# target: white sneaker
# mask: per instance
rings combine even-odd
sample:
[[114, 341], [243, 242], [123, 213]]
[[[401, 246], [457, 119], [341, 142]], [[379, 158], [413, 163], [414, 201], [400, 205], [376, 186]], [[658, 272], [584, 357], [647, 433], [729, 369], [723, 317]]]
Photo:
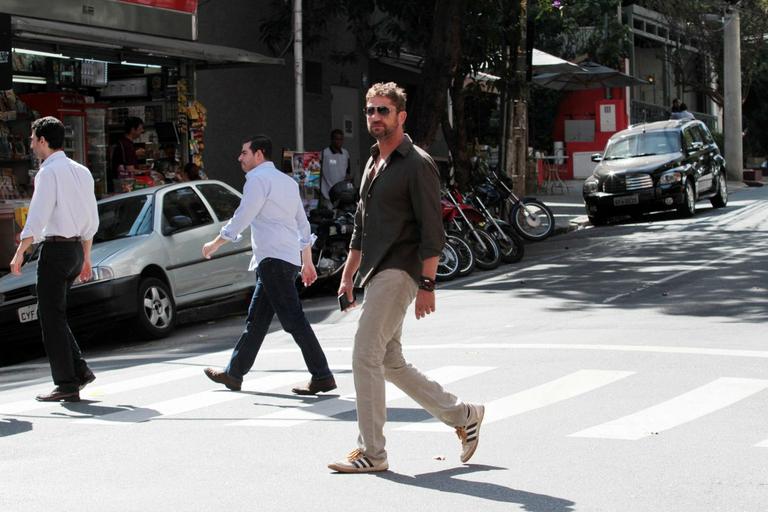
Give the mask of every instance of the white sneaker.
[[347, 455], [345, 459], [329, 464], [327, 468], [342, 473], [356, 473], [379, 472], [388, 470], [388, 463], [386, 459], [378, 463], [374, 463], [357, 448]]
[[467, 404], [468, 408], [467, 419], [467, 423], [463, 426], [459, 426], [455, 427], [456, 432], [461, 442], [462, 450], [460, 458], [462, 463], [465, 463], [472, 457], [476, 450], [479, 442], [479, 433], [484, 415], [484, 405], [479, 405]]

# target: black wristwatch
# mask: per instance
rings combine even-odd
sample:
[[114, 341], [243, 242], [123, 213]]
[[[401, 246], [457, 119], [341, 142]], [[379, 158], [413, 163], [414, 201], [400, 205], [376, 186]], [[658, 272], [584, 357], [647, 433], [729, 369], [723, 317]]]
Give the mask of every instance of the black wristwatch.
[[419, 280], [418, 287], [420, 289], [429, 292], [434, 292], [435, 288], [435, 280], [431, 278], [425, 276], [421, 276]]

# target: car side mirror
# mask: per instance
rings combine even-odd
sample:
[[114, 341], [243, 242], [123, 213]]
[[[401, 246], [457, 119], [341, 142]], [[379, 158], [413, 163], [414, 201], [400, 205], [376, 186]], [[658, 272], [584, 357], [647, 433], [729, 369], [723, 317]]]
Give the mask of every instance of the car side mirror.
[[168, 225], [163, 228], [163, 235], [170, 235], [191, 226], [193, 224], [193, 220], [189, 217], [184, 215], [178, 215], [171, 217], [168, 221]]
[[692, 142], [688, 149], [689, 152], [693, 152], [701, 150], [703, 146], [703, 142], [699, 141], [695, 141], [693, 142]]
[[591, 155], [591, 161], [595, 162], [599, 162], [602, 161], [603, 157], [603, 155], [599, 153], [596, 153]]

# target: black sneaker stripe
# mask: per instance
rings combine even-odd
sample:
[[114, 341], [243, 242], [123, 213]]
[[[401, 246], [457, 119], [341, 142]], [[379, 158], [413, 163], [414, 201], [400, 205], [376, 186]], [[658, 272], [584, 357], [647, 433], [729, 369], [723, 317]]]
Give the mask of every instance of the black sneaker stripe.
[[358, 460], [355, 460], [351, 461], [352, 464], [355, 468], [360, 469], [361, 467], [360, 461]]
[[367, 465], [367, 467], [373, 467], [373, 465], [367, 457], [364, 457], [361, 459], [363, 463]]

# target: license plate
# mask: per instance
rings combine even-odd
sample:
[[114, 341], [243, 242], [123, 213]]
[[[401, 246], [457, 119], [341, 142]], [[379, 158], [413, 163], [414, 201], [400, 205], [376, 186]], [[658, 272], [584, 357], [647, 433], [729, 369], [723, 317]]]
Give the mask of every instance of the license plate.
[[20, 323], [25, 323], [35, 321], [38, 319], [38, 304], [34, 304], [19, 308], [17, 311]]
[[614, 205], [616, 206], [635, 205], [639, 204], [639, 198], [637, 194], [633, 194], [635, 195], [616, 197], [613, 200]]

